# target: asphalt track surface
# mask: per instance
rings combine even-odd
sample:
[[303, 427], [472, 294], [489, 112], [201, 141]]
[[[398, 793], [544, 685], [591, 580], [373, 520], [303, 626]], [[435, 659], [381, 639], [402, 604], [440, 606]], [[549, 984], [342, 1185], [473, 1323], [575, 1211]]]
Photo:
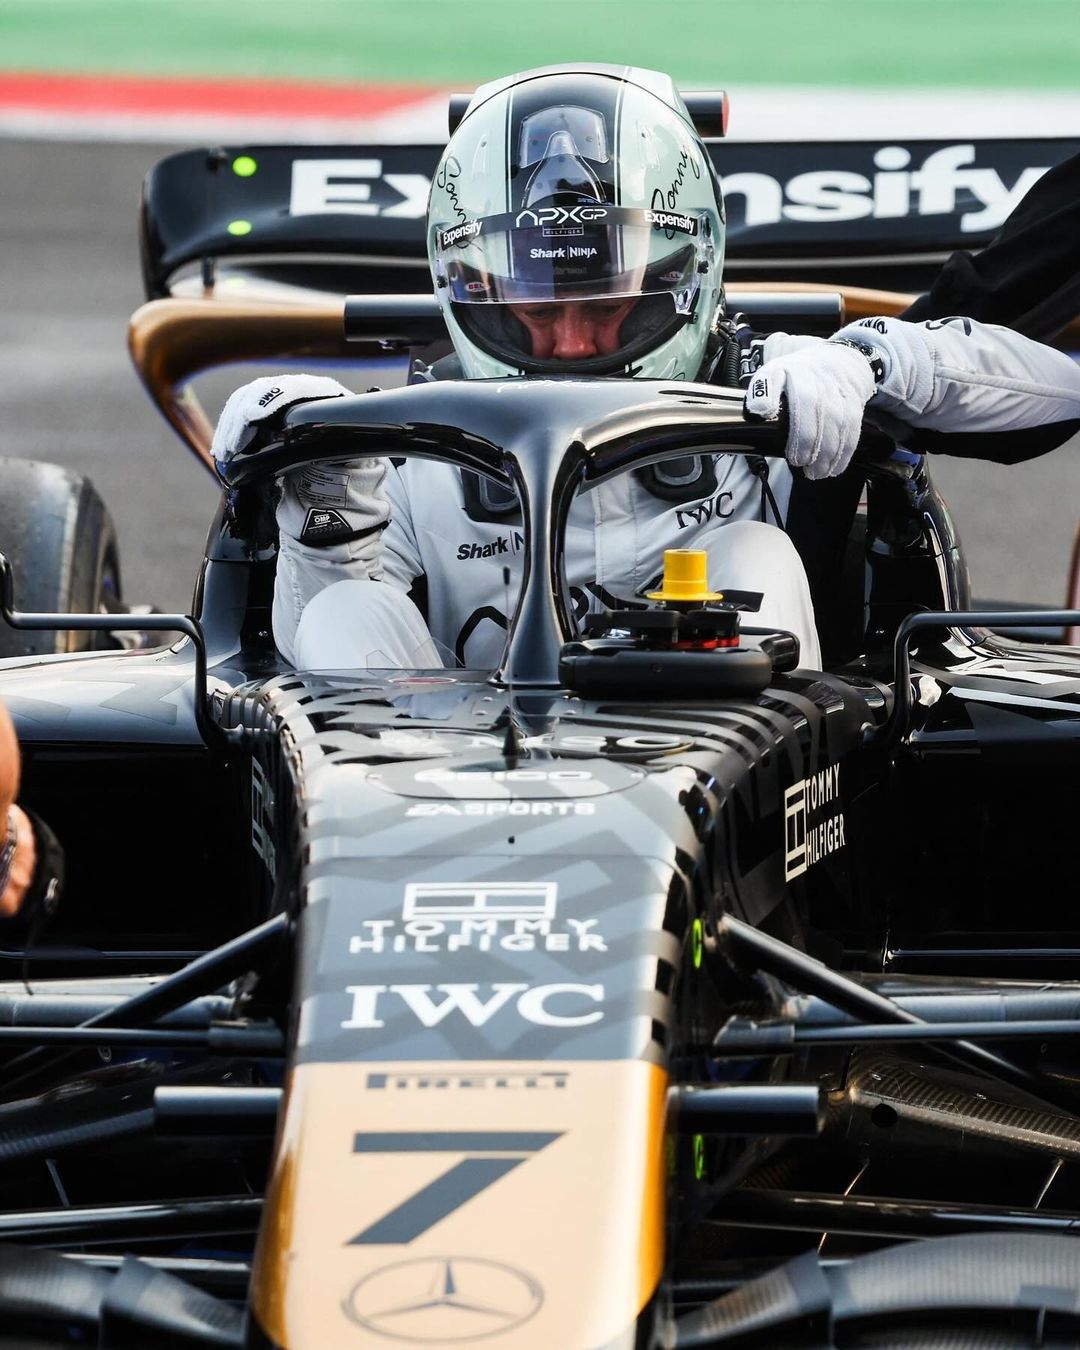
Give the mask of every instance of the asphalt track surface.
[[[0, 154], [0, 453], [56, 461], [91, 477], [104, 495], [118, 525], [126, 595], [171, 610], [187, 608], [218, 490], [213, 481], [156, 414], [133, 373], [126, 351], [126, 319], [143, 299], [138, 268], [136, 204], [142, 177], [155, 160], [178, 146], [2, 139]], [[1012, 468], [939, 459], [934, 474], [952, 506], [967, 550], [975, 595], [1056, 605], [1062, 601], [1073, 534], [1080, 505], [1080, 445], [1074, 442], [1042, 460]], [[198, 388], [213, 416], [230, 389], [249, 373], [245, 368], [220, 372]]]

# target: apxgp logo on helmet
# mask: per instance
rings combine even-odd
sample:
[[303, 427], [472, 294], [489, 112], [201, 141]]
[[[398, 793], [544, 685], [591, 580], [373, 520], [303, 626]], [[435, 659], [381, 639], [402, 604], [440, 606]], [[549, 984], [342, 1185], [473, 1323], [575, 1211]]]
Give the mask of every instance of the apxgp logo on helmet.
[[457, 244], [461, 244], [469, 242], [479, 234], [481, 229], [481, 222], [477, 220], [469, 220], [457, 226], [438, 232], [437, 242], [439, 249], [445, 249]]
[[518, 214], [514, 222], [515, 227], [577, 224], [604, 219], [608, 214], [607, 208], [587, 205], [568, 207], [546, 207], [535, 210], [526, 209]]

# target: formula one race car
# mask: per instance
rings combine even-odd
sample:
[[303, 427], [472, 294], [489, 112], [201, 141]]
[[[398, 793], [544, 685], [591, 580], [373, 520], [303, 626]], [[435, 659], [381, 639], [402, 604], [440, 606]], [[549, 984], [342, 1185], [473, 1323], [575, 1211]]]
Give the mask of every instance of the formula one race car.
[[[613, 609], [577, 631], [560, 569], [571, 496], [615, 474], [693, 450], [779, 456], [780, 431], [744, 422], [738, 390], [657, 382], [516, 380], [426, 383], [291, 409], [279, 439], [233, 465], [188, 616], [45, 615], [19, 611], [21, 578], [0, 564], [2, 617], [18, 631], [147, 628], [184, 635], [167, 648], [18, 659], [0, 666], [0, 687], [25, 747], [24, 796], [66, 842], [69, 892], [44, 942], [1, 951], [0, 1344], [318, 1348], [392, 1344], [566, 1347], [1080, 1345], [1077, 1149], [1080, 928], [1070, 898], [1080, 653], [995, 635], [1018, 616], [970, 610], [961, 548], [921, 458], [866, 439], [864, 502], [828, 593], [829, 668], [803, 670], [792, 635], [755, 629], [724, 604]], [[289, 668], [269, 635], [275, 549], [266, 506], [279, 473], [370, 451], [441, 459], [517, 491], [527, 567], [500, 670], [326, 672]], [[278, 300], [159, 299], [136, 318], [135, 355], [161, 402], [197, 449], [206, 426], [176, 387], [186, 372], [227, 355], [336, 350], [341, 302], [295, 294], [301, 271], [332, 266], [287, 260], [248, 278]], [[406, 293], [349, 302], [345, 325], [369, 359], [437, 335], [430, 305]], [[837, 298], [807, 301], [758, 292], [758, 320], [836, 322]], [[213, 255], [211, 237], [189, 218], [188, 258]], [[1077, 614], [1034, 612], [1024, 625], [1063, 625]], [[148, 206], [148, 241], [165, 230]]]

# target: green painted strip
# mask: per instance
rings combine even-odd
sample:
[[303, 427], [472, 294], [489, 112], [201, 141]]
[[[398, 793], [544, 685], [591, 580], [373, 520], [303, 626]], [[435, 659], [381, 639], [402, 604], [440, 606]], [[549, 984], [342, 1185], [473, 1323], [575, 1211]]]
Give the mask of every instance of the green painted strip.
[[755, 84], [893, 87], [1025, 88], [1075, 90], [1080, 60], [1080, 0], [687, 0], [305, 0], [0, 0], [0, 70], [115, 71], [304, 79], [365, 80], [461, 87], [532, 65], [585, 58], [659, 66], [687, 86], [719, 87]]

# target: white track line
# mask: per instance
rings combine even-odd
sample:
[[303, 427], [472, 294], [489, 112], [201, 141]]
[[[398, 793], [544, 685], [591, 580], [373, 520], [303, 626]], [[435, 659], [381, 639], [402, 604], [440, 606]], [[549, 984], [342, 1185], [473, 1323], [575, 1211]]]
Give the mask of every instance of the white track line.
[[[1080, 136], [1080, 94], [1021, 91], [901, 90], [732, 86], [731, 140], [740, 142], [891, 139]], [[310, 143], [443, 143], [446, 138], [446, 93], [438, 93], [398, 110], [363, 119], [338, 120], [258, 118], [185, 113], [148, 115], [56, 112], [43, 108], [0, 105], [0, 136], [58, 140], [164, 142], [189, 144], [261, 142]]]
[[193, 144], [290, 143], [445, 143], [447, 132], [447, 94], [441, 92], [398, 110], [363, 119], [282, 119], [182, 112], [174, 114], [90, 113], [53, 112], [44, 108], [0, 106], [0, 135], [8, 138], [112, 142], [160, 142]]

